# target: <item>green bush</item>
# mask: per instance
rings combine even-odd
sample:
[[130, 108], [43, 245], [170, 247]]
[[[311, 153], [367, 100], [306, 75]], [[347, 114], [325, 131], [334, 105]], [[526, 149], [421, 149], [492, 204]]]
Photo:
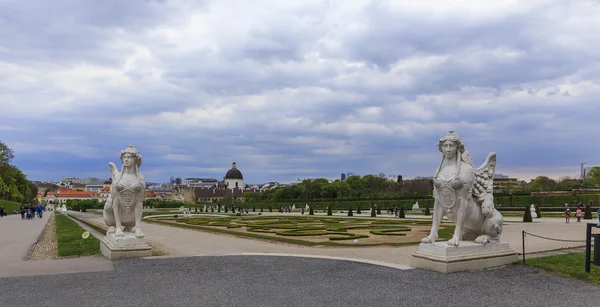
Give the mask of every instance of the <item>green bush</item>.
[[371, 209], [371, 217], [375, 217], [377, 216], [376, 214], [376, 210], [374, 206], [372, 204]]
[[377, 210], [377, 214], [380, 215], [381, 215], [381, 210], [379, 206], [377, 204], [376, 206]]
[[313, 206], [308, 207], [310, 208], [309, 211], [309, 215], [314, 215]]
[[529, 207], [525, 207], [525, 211], [523, 219], [523, 222], [532, 222], [532, 217], [531, 212]]
[[328, 207], [327, 214], [328, 216], [332, 216], [332, 207], [330, 204]]
[[6, 212], [9, 214], [12, 214], [14, 209], [15, 210], [19, 211], [21, 205], [20, 203], [6, 200], [1, 200], [0, 198], [0, 207], [4, 207]]
[[586, 220], [591, 220], [592, 218], [592, 213], [591, 204], [589, 203], [585, 206], [585, 210], [584, 217], [582, 217]]
[[257, 206], [253, 205], [252, 210], [252, 212], [256, 212], [256, 207]]
[[357, 208], [357, 209], [356, 213], [360, 215], [361, 213], [361, 211], [360, 204]]
[[349, 216], [353, 216], [353, 214], [352, 207], [349, 207], [348, 212], [347, 216], [348, 215]]
[[286, 236], [312, 236], [327, 235], [327, 230], [312, 230], [296, 229], [293, 229], [289, 230], [285, 230], [276, 232], [277, 235]]
[[425, 207], [425, 210], [424, 215], [428, 216], [431, 215], [430, 208], [429, 209], [429, 204], [427, 203]]
[[401, 206], [400, 209], [399, 214], [399, 218], [405, 218], [405, 211], [403, 206]]
[[541, 218], [541, 211], [539, 205], [536, 204], [534, 207], [536, 212], [537, 218]]
[[371, 230], [370, 233], [376, 235], [380, 235], [399, 236], [406, 236], [406, 233], [402, 233], [405, 232], [410, 231], [410, 228], [396, 228], [394, 229], [383, 229]]

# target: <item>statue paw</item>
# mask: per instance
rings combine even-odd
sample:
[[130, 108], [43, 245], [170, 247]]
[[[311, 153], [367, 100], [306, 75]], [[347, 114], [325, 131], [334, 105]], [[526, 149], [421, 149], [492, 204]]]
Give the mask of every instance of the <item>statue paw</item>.
[[114, 226], [110, 226], [107, 231], [108, 235], [109, 234], [115, 233], [116, 229]]
[[456, 247], [459, 246], [459, 240], [460, 242], [459, 238], [455, 237], [454, 237], [448, 241], [447, 244], [448, 246], [452, 246]]
[[115, 237], [123, 237], [124, 235], [123, 231], [121, 229], [117, 229], [114, 234]]
[[421, 243], [428, 244], [434, 243], [435, 241], [435, 240], [432, 236], [428, 236], [424, 238], [421, 241]]
[[138, 238], [144, 238], [145, 236], [139, 228], [137, 230], [136, 228], [135, 235]]
[[480, 235], [475, 239], [475, 243], [479, 244], [483, 244], [490, 243], [490, 239], [488, 235]]

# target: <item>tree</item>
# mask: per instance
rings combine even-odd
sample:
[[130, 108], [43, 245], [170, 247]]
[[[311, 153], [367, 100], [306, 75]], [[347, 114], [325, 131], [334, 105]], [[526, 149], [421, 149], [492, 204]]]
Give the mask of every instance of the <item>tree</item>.
[[1, 141], [0, 142], [0, 163], [3, 164], [9, 164], [12, 160], [14, 158], [14, 154], [13, 150], [9, 148], [6, 144]]
[[541, 212], [540, 205], [536, 204], [534, 207], [536, 212], [537, 218], [541, 218]]
[[530, 209], [530, 207], [526, 206], [525, 209], [524, 217], [523, 218], [523, 222], [532, 222], [532, 217]]
[[592, 215], [592, 208], [592, 204], [593, 204], [591, 200], [585, 207], [584, 219], [587, 220], [591, 220], [593, 218]]
[[584, 180], [584, 184], [587, 186], [591, 186], [595, 187], [600, 186], [600, 166], [595, 166], [590, 169], [590, 170], [586, 175], [585, 179]]
[[357, 208], [357, 209], [356, 213], [359, 214], [361, 214], [361, 210], [360, 203]]

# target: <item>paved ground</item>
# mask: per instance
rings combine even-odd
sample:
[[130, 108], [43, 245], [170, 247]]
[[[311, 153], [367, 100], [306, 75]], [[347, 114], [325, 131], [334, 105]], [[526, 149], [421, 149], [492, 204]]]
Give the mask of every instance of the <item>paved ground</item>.
[[42, 219], [38, 218], [31, 220], [22, 220], [20, 215], [10, 215], [0, 219], [0, 277], [23, 276], [86, 272], [113, 270], [112, 262], [101, 256], [63, 259], [25, 260], [30, 249], [37, 241], [49, 218], [54, 212], [45, 212]]
[[[172, 256], [191, 256], [196, 255], [257, 253], [306, 255], [330, 257], [337, 257], [382, 263], [399, 268], [409, 268], [410, 264], [411, 254], [417, 250], [419, 246], [393, 247], [373, 247], [369, 248], [359, 247], [355, 248], [351, 247], [336, 248], [332, 247], [322, 248], [296, 246], [255, 240], [172, 227], [160, 225], [153, 223], [144, 223], [142, 228], [151, 244], [160, 246], [161, 250]], [[522, 218], [514, 217], [507, 217], [503, 230], [502, 240], [507, 243], [518, 252], [522, 253], [522, 231], [524, 230], [528, 232], [554, 238], [580, 240], [585, 240], [585, 222], [565, 224], [563, 219], [557, 218], [548, 218], [536, 219], [534, 223], [521, 223]], [[546, 240], [527, 235], [526, 240], [526, 253], [530, 253], [576, 247], [585, 245], [581, 242], [567, 242]], [[101, 216], [96, 214], [72, 212], [93, 222], [103, 224]], [[271, 215], [280, 216], [286, 214], [276, 213], [263, 213], [263, 215]], [[425, 218], [430, 219], [430, 217], [414, 215], [407, 218]]]
[[[0, 306], [148, 306], [403, 306], [592, 306], [597, 304], [597, 286], [584, 282], [546, 275], [528, 267], [512, 266], [501, 269], [464, 273], [444, 274], [422, 270], [400, 270], [353, 262], [283, 257], [260, 257], [229, 256], [225, 257], [194, 257], [144, 260], [140, 259], [115, 261], [116, 271], [104, 272], [0, 279]], [[22, 289], [36, 289], [31, 292]], [[571, 293], [565, 298], [565, 291]]]

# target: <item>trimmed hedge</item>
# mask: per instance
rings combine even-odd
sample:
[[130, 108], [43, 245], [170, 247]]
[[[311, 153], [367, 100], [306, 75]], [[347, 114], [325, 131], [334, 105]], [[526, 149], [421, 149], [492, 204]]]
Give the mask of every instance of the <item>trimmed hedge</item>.
[[406, 236], [406, 233], [401, 233], [403, 232], [407, 232], [411, 230], [410, 228], [396, 228], [392, 229], [383, 229], [371, 230], [370, 233], [376, 235], [380, 235], [399, 236]]
[[0, 207], [4, 207], [6, 212], [9, 214], [13, 214], [13, 210], [15, 210], [19, 211], [21, 204], [21, 203], [5, 200], [1, 200], [0, 198]]

